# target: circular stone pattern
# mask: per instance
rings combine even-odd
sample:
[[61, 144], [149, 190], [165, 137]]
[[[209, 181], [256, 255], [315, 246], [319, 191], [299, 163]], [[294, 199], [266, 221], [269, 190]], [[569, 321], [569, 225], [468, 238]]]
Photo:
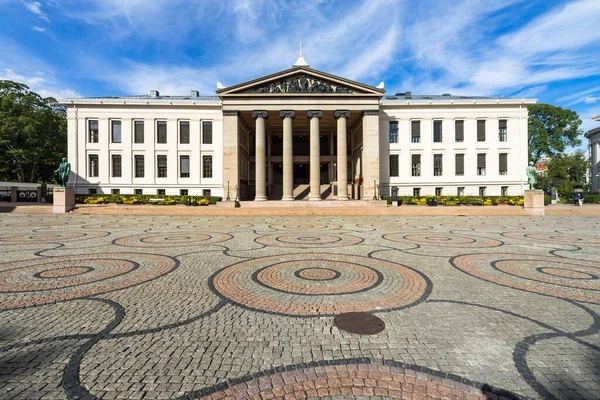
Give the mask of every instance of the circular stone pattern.
[[430, 284], [427, 278], [406, 266], [382, 260], [359, 256], [323, 254], [287, 254], [254, 259], [237, 263], [218, 272], [210, 278], [210, 285], [220, 295], [242, 306], [256, 310], [286, 315], [301, 316], [335, 315], [347, 312], [364, 312], [404, 308], [415, 304], [425, 299], [430, 292]]
[[529, 239], [535, 241], [542, 242], [546, 242], [554, 244], [583, 245], [600, 245], [600, 237], [594, 236], [589, 236], [581, 235], [578, 233], [570, 234], [572, 233], [562, 233], [554, 232], [550, 233], [546, 232], [532, 232], [528, 233], [519, 231], [517, 232], [506, 232], [502, 233], [502, 236], [515, 239], [521, 241]]
[[84, 232], [80, 231], [66, 231], [53, 231], [35, 232], [23, 234], [0, 236], [0, 244], [29, 244], [52, 243], [57, 243], [70, 242], [98, 238], [107, 236], [111, 233], [100, 231], [88, 231]]
[[197, 229], [212, 231], [235, 230], [251, 229], [255, 226], [249, 223], [234, 223], [228, 222], [222, 221], [224, 222], [212, 222], [204, 224], [182, 224], [177, 226], [177, 228], [182, 230]]
[[522, 254], [476, 254], [458, 256], [450, 260], [454, 267], [472, 276], [497, 284], [521, 290], [572, 300], [600, 304], [600, 268], [597, 264], [590, 261], [569, 259], [549, 256]]
[[474, 237], [449, 233], [440, 233], [430, 232], [432, 233], [416, 234], [411, 234], [405, 235], [402, 233], [396, 233], [383, 235], [383, 238], [390, 241], [397, 242], [408, 241], [423, 246], [447, 247], [464, 248], [484, 248], [501, 246], [503, 243], [497, 240], [481, 237]]
[[283, 234], [275, 234], [263, 236], [256, 238], [255, 242], [268, 246], [292, 248], [328, 248], [349, 246], [361, 243], [363, 239], [354, 235], [329, 233], [315, 235], [308, 233], [299, 234], [295, 233]]
[[51, 257], [5, 263], [0, 265], [0, 309], [7, 309], [34, 306], [96, 295], [122, 289], [153, 280], [174, 270], [179, 265], [174, 259], [165, 256], [139, 253], [120, 253], [108, 255], [104, 254]]
[[316, 231], [324, 231], [339, 230], [342, 226], [338, 224], [320, 223], [301, 223], [297, 224], [293, 223], [278, 223], [268, 226], [272, 229], [288, 231], [301, 231], [305, 232]]
[[[500, 396], [496, 395], [490, 386], [476, 383], [452, 374], [447, 374], [431, 370], [400, 365], [385, 365], [361, 363], [355, 363], [350, 360], [341, 360], [347, 363], [318, 366], [308, 366], [287, 368], [282, 367], [260, 373], [260, 377], [246, 376], [230, 382], [226, 385], [220, 384], [196, 392], [188, 393], [187, 397], [194, 399], [212, 400], [223, 399], [262, 399], [266, 398], [287, 399], [345, 398], [410, 399], [417, 398], [440, 399], [467, 399], [474, 400], [520, 398], [514, 394], [496, 389]], [[423, 393], [431, 394], [426, 397]]]
[[113, 244], [129, 247], [154, 248], [169, 248], [208, 245], [223, 242], [232, 238], [231, 235], [223, 233], [204, 233], [176, 231], [172, 232], [148, 233], [124, 237], [115, 240]]

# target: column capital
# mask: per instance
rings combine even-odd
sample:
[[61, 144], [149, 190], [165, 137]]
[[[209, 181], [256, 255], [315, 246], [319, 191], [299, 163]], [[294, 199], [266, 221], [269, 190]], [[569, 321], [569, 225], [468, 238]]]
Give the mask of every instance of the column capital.
[[337, 110], [334, 112], [334, 116], [337, 120], [338, 119], [342, 117], [348, 118], [350, 115], [350, 111], [348, 110]]
[[307, 111], [307, 116], [309, 119], [314, 117], [318, 118], [322, 118], [323, 114], [324, 113], [320, 110], [311, 110]]
[[223, 116], [239, 116], [239, 111], [237, 110], [223, 110]]
[[377, 109], [373, 110], [363, 110], [363, 116], [378, 116], [379, 114], [379, 110]]
[[261, 110], [254, 110], [256, 111], [252, 111], [252, 117], [256, 119], [258, 118], [262, 118], [264, 119], [268, 118], [268, 114], [267, 111]]
[[279, 114], [281, 118], [287, 118], [287, 117], [291, 118], [295, 118], [295, 111], [291, 110], [281, 110]]

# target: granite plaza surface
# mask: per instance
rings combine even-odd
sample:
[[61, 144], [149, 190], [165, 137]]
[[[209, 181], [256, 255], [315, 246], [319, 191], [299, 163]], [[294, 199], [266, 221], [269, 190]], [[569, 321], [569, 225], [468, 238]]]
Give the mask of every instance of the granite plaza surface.
[[[73, 398], [261, 398], [402, 398], [413, 399], [580, 398], [600, 398], [600, 218], [587, 216], [505, 217], [397, 217], [391, 216], [261, 217], [0, 214], [0, 399]], [[333, 316], [350, 311], [365, 311], [381, 318], [387, 327], [379, 335], [363, 336], [344, 332], [333, 326]]]

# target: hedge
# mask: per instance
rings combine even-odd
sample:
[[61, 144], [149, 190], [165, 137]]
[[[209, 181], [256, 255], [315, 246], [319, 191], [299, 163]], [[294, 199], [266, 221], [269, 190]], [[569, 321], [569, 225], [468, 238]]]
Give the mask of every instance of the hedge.
[[[472, 206], [490, 206], [502, 204], [522, 206], [524, 204], [524, 200], [523, 196], [487, 196], [483, 197], [479, 196], [434, 196], [424, 197], [402, 196], [398, 196], [398, 199], [401, 200], [402, 204], [411, 205], [427, 205], [429, 199], [436, 199], [438, 205], [449, 206], [471, 205]], [[393, 203], [391, 196], [385, 196], [384, 199], [389, 204]]]
[[[188, 196], [160, 195], [136, 195], [99, 194], [95, 195], [76, 195], [75, 199], [77, 204], [106, 204], [110, 203], [121, 204], [151, 204], [164, 205], [187, 204], [188, 197], [192, 205], [203, 205], [216, 204], [217, 202], [222, 200], [222, 197], [214, 196], [207, 197], [201, 196]], [[163, 201], [157, 202], [149, 201], [152, 199], [163, 199]]]

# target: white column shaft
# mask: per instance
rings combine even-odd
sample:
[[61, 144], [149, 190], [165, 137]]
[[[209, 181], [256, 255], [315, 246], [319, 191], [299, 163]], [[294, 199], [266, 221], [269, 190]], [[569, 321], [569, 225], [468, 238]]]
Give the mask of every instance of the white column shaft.
[[256, 117], [255, 134], [255, 197], [254, 201], [267, 201], [266, 190], [266, 150], [265, 127], [265, 118], [261, 116]]
[[337, 200], [348, 201], [347, 178], [347, 136], [346, 125], [347, 121], [346, 117], [343, 115], [337, 119], [337, 179], [338, 191]]
[[318, 116], [312, 116], [310, 119], [310, 196], [309, 200], [314, 201], [318, 201], [322, 200], [321, 196], [320, 183], [320, 123]]
[[287, 201], [294, 201], [293, 190], [293, 143], [292, 118], [288, 115], [286, 115], [283, 120], [283, 195], [282, 200]]

